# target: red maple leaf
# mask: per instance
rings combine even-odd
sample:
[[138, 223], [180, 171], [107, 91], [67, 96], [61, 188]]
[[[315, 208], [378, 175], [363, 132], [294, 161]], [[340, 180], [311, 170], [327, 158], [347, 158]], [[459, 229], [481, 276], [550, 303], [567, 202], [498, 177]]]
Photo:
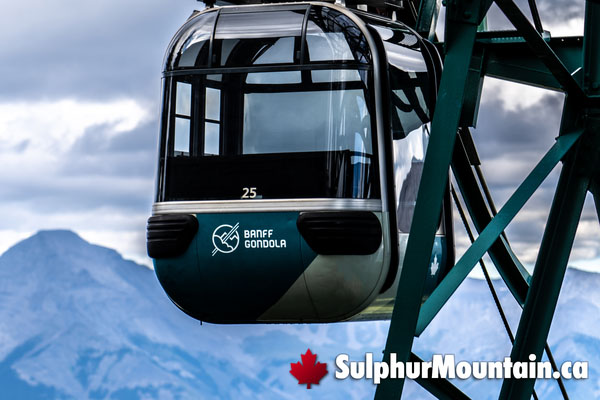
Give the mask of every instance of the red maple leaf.
[[308, 348], [306, 353], [301, 355], [301, 362], [291, 363], [291, 368], [290, 373], [298, 380], [298, 384], [307, 384], [307, 389], [311, 389], [311, 384], [319, 384], [320, 380], [328, 373], [326, 363], [316, 362], [317, 355], [312, 353]]

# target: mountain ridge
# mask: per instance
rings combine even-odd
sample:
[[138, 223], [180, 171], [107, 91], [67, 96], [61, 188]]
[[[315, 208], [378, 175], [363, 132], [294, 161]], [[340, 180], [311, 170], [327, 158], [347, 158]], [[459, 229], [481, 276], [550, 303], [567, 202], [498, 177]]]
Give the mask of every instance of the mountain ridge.
[[[130, 399], [200, 399], [204, 398], [241, 399], [307, 399], [316, 396], [329, 399], [361, 399], [373, 396], [375, 387], [368, 381], [337, 381], [333, 377], [335, 355], [345, 353], [355, 360], [364, 359], [365, 351], [381, 355], [390, 322], [348, 323], [305, 325], [223, 325], [201, 324], [182, 313], [164, 294], [153, 272], [144, 266], [125, 259], [114, 250], [90, 244], [70, 230], [40, 231], [0, 255], [0, 383], [7, 398]], [[415, 342], [414, 351], [425, 360], [435, 353], [455, 353], [458, 360], [502, 359], [511, 348], [484, 281], [467, 279], [427, 330]], [[567, 381], [567, 386], [573, 398], [592, 398], [600, 389], [597, 367], [600, 363], [600, 275], [579, 270], [568, 272], [549, 339], [557, 360], [589, 358], [591, 378], [586, 382]], [[308, 392], [289, 374], [290, 364], [298, 361], [308, 347], [318, 356], [318, 361], [328, 363], [330, 373]], [[501, 381], [457, 381], [453, 382], [474, 399], [496, 398]], [[520, 310], [501, 281], [494, 281], [514, 330]], [[412, 399], [431, 399], [430, 395], [408, 380], [404, 397]], [[551, 398], [558, 394], [555, 382], [539, 382], [536, 390]]]

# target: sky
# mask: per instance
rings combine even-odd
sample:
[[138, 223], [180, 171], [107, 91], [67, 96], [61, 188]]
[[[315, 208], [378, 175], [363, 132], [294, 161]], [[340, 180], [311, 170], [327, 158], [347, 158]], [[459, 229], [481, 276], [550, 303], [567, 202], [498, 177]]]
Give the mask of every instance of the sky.
[[[78, 0], [32, 0], [25, 2], [3, 1], [0, 19], [0, 72], [3, 77], [0, 87], [0, 227], [0, 253], [19, 241], [42, 229], [64, 228], [74, 230], [90, 242], [114, 248], [130, 259], [150, 266], [145, 249], [145, 227], [154, 197], [161, 75], [164, 52], [171, 38], [193, 10], [203, 8], [202, 3], [192, 0], [108, 0], [100, 1]], [[482, 167], [498, 206], [502, 205], [553, 142], [557, 133], [563, 99], [561, 94], [486, 78], [475, 138], [483, 163]], [[525, 264], [534, 263], [559, 171], [558, 167], [526, 206], [508, 232], [510, 242]], [[538, 2], [545, 28], [555, 36], [583, 34], [583, 1], [552, 0]], [[588, 198], [570, 264], [600, 272], [600, 230], [592, 201]], [[498, 29], [509, 27], [497, 11], [492, 10], [489, 28]], [[464, 251], [467, 242], [457, 220], [457, 253]]]

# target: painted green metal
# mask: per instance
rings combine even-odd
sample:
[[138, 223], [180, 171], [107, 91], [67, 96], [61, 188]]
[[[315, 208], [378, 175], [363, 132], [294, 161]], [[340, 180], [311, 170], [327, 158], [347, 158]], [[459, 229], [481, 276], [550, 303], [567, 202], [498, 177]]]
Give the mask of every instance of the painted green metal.
[[[177, 305], [198, 319], [210, 322], [244, 322], [251, 322], [275, 304], [304, 272], [316, 256], [299, 236], [296, 224], [298, 212], [267, 212], [263, 213], [218, 213], [196, 214], [200, 226], [192, 243], [184, 254], [176, 258], [155, 259], [154, 263], [157, 276], [166, 292]], [[244, 246], [245, 240], [242, 235], [242, 228], [249, 229], [271, 229], [279, 247], [281, 241], [285, 242], [284, 246], [266, 251]], [[228, 253], [217, 250], [214, 238], [217, 228], [231, 229], [239, 226], [237, 245]], [[201, 269], [196, 267], [202, 265]]]
[[533, 26], [512, 0], [495, 0], [496, 3], [521, 34], [528, 44], [533, 52], [547, 67], [565, 91], [571, 95], [581, 99], [584, 98], [584, 93], [580, 85], [566, 68], [559, 58]]
[[543, 33], [543, 29], [541, 19], [539, 15], [539, 14], [535, 0], [528, 0], [529, 5], [531, 14], [532, 14], [532, 18], [536, 29], [539, 33]]
[[[437, 105], [432, 125], [432, 131], [426, 155], [422, 178], [426, 185], [420, 185], [405, 257], [401, 274], [384, 354], [384, 360], [389, 361], [390, 353], [395, 353], [399, 361], [409, 361], [424, 285], [429, 266], [429, 258], [439, 221], [439, 214], [431, 210], [441, 210], [444, 192], [447, 182], [449, 165], [459, 123], [466, 82], [478, 24], [477, 18], [473, 19], [473, 15], [480, 15], [479, 4], [476, 2], [466, 5], [453, 2], [448, 5], [450, 16], [456, 22], [447, 27], [445, 67], [442, 77]], [[377, 387], [375, 399], [388, 399], [396, 397], [402, 392], [404, 379], [386, 379]]]
[[[591, 107], [585, 111], [579, 94], [572, 95], [569, 90], [561, 127], [561, 133], [579, 123], [586, 127], [580, 144], [570, 152], [563, 167], [536, 263], [530, 290], [520, 320], [511, 355], [512, 361], [527, 361], [532, 353], [540, 359], [546, 341], [553, 317], [580, 217], [587, 192], [598, 171], [598, 155], [600, 151], [598, 108]], [[597, 22], [600, 17], [600, 6], [594, 2], [586, 2], [583, 72], [585, 94], [596, 94], [599, 87], [600, 67], [598, 46], [600, 35]], [[517, 380], [513, 379], [504, 380], [499, 399], [529, 399], [535, 383], [534, 379]]]
[[[467, 396], [459, 389], [447, 380], [439, 378], [432, 378], [426, 379], [417, 377], [416, 382], [426, 390], [438, 399], [447, 400], [469, 400], [469, 397]], [[411, 353], [410, 362], [417, 363], [423, 362], [424, 361], [413, 353]]]
[[435, 30], [437, 23], [442, 0], [421, 0], [419, 7], [418, 17], [415, 30], [421, 35], [431, 40], [435, 40]]
[[416, 331], [418, 335], [424, 330], [477, 263], [494, 243], [510, 222], [552, 170], [577, 141], [583, 132], [580, 131], [561, 136], [519, 187], [479, 236], [422, 306]]
[[478, 27], [478, 32], [484, 32], [488, 30], [487, 16], [485, 16]]
[[479, 109], [479, 102], [483, 87], [483, 77], [482, 73], [483, 61], [483, 54], [480, 49], [479, 51], [475, 50], [471, 58], [471, 62], [469, 68], [467, 81], [465, 89], [465, 97], [459, 126], [463, 127], [467, 126], [476, 127], [477, 118]]
[[[596, 179], [600, 149], [598, 115], [600, 110], [591, 106], [586, 112], [577, 98], [567, 98], [561, 130], [570, 128], [578, 122], [585, 125], [584, 135], [579, 146], [573, 149], [565, 161], [542, 241], [530, 289], [520, 321], [511, 355], [512, 361], [526, 361], [531, 353], [540, 358], [551, 324], [586, 195], [591, 183]], [[593, 95], [597, 93], [600, 85], [600, 52], [598, 48], [600, 33], [597, 22], [600, 17], [600, 6], [595, 2], [586, 2], [584, 53], [583, 60], [585, 93]], [[529, 399], [535, 383], [534, 379], [520, 380], [506, 379], [503, 384], [499, 399]]]
[[[387, 361], [391, 352], [396, 353], [398, 360], [408, 361], [414, 336], [422, 332], [480, 259], [487, 252], [518, 302], [524, 307], [511, 356], [513, 361], [528, 361], [531, 353], [541, 360], [587, 190], [591, 189], [600, 219], [600, 1], [587, 0], [585, 38], [565, 38], [551, 39], [542, 32], [541, 22], [534, 14], [535, 28], [512, 0], [494, 0], [517, 29], [512, 32], [474, 32], [489, 7], [489, 1], [447, 0], [445, 57], [445, 68], [422, 179], [429, 184], [420, 186], [413, 221], [384, 356]], [[453, 148], [456, 128], [476, 125], [482, 76], [490, 76], [567, 93], [559, 138], [495, 217], [484, 197], [470, 162], [469, 151], [460, 140]], [[440, 207], [450, 153], [452, 153], [452, 169], [472, 220], [480, 235], [426, 301], [419, 306], [438, 216], [429, 211]], [[510, 248], [504, 232], [506, 227], [551, 171], [561, 160], [564, 164], [533, 274], [529, 275]], [[506, 379], [502, 388], [500, 399], [530, 399], [535, 381]], [[445, 381], [419, 379], [418, 383], [439, 398], [463, 398], [452, 394], [452, 385]], [[400, 398], [404, 381], [383, 380], [377, 390], [375, 399]], [[432, 17], [436, 0], [422, 0], [417, 24], [429, 37], [434, 27], [426, 21]], [[530, 7], [535, 15], [535, 4], [530, 0]]]
[[[478, 42], [477, 47], [481, 47], [485, 55], [483, 69], [486, 75], [492, 77], [553, 90], [561, 90], [562, 86], [539, 58], [532, 53], [527, 43], [507, 43], [487, 35], [478, 35]], [[565, 38], [553, 38], [547, 42], [565, 67], [571, 74], [582, 67], [583, 40], [579, 37], [569, 37]]]
[[[511, 361], [529, 361], [529, 355], [534, 354], [539, 361], [545, 345], [560, 291], [589, 183], [589, 178], [582, 173], [578, 160], [578, 148], [573, 149], [563, 167], [535, 266], [530, 289], [520, 320], [511, 355]], [[530, 399], [536, 379], [505, 379], [500, 394], [500, 399], [521, 400]]]

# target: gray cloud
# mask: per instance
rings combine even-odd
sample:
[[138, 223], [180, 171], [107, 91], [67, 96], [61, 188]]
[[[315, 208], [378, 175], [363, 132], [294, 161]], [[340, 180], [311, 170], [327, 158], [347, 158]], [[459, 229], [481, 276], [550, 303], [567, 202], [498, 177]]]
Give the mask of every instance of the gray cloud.
[[163, 54], [170, 39], [194, 8], [201, 8], [203, 4], [192, 0], [183, 1], [135, 0], [125, 2], [114, 0], [104, 1], [100, 4], [89, 1], [62, 0], [55, 2], [36, 0], [24, 3], [12, 2], [3, 6], [0, 18], [0, 34], [3, 38], [3, 49], [0, 53], [0, 74], [6, 78], [0, 90], [0, 97], [10, 101], [19, 98], [54, 98], [74, 95], [89, 99], [101, 99], [119, 97], [155, 97], [159, 93]]
[[[517, 96], [537, 98], [534, 93], [526, 91], [524, 86], [515, 86], [516, 90], [505, 93], [484, 89], [477, 128], [472, 131], [482, 162], [482, 168], [498, 208], [501, 207], [554, 143], [559, 130], [564, 95], [552, 92], [547, 92], [540, 96], [538, 101], [532, 101], [524, 105], [507, 108], [506, 101], [521, 100], [515, 96], [507, 98], [507, 93], [517, 92]], [[509, 226], [507, 230], [508, 238], [517, 254], [523, 262], [534, 263], [546, 223], [562, 165], [559, 163]], [[584, 230], [582, 237], [575, 245], [575, 257], [582, 254], [598, 254], [600, 240]], [[592, 222], [596, 225], [598, 220], [592, 201], [588, 201], [582, 215], [582, 224], [588, 226]], [[491, 84], [490, 89], [499, 88]]]
[[91, 175], [78, 177], [40, 176], [25, 180], [20, 180], [16, 182], [4, 182], [3, 199], [4, 205], [12, 204], [18, 204], [19, 208], [25, 208], [36, 214], [48, 214], [97, 210], [103, 208], [112, 208], [119, 209], [123, 212], [149, 212], [152, 201], [153, 185], [153, 179], [136, 180], [124, 179], [117, 179]]
[[554, 143], [554, 139], [558, 134], [562, 109], [563, 95], [549, 92], [542, 97], [540, 101], [530, 107], [513, 111], [505, 108], [503, 99], [499, 98], [498, 94], [486, 92], [480, 108], [477, 129], [474, 130], [474, 139], [478, 145], [480, 156], [484, 158], [494, 158], [500, 155], [511, 154], [517, 155], [522, 159], [528, 160], [542, 153], [543, 149], [547, 149]]
[[[570, 0], [541, 0], [536, 1], [541, 21], [543, 26], [546, 30], [551, 26], [567, 23], [569, 20], [579, 18], [583, 19], [584, 13], [584, 2], [580, 1], [574, 2]], [[515, 29], [509, 21], [494, 2], [488, 14], [488, 20], [489, 28], [493, 30], [500, 30]], [[524, 14], [532, 21], [530, 8], [527, 0], [515, 0], [515, 2]]]
[[114, 133], [116, 124], [104, 124], [96, 125], [87, 129], [84, 134], [75, 141], [69, 152], [70, 156], [87, 155], [93, 155], [102, 156], [108, 153], [115, 153], [119, 154], [124, 153], [130, 154], [135, 153], [155, 153], [158, 137], [158, 125], [157, 118], [139, 126], [132, 130]]
[[17, 201], [22, 205], [27, 205], [38, 211], [53, 212], [76, 211], [97, 209], [108, 206], [133, 211], [148, 211], [153, 197], [153, 188], [156, 166], [156, 125], [151, 122], [133, 130], [117, 134], [111, 133], [111, 127], [103, 125], [92, 128], [72, 146], [59, 163], [56, 170], [42, 171], [32, 176], [17, 176], [9, 182], [4, 181], [3, 197], [5, 201]]
[[19, 142], [19, 143], [11, 147], [9, 151], [12, 152], [18, 153], [22, 153], [26, 150], [30, 143], [30, 139], [26, 139]]
[[[583, 18], [585, 2], [584, 1], [558, 0], [542, 0], [537, 2], [538, 7], [542, 21], [546, 20], [552, 23], [559, 23], [570, 19], [579, 18]], [[525, 6], [526, 2], [522, 2], [521, 9], [526, 10]]]

